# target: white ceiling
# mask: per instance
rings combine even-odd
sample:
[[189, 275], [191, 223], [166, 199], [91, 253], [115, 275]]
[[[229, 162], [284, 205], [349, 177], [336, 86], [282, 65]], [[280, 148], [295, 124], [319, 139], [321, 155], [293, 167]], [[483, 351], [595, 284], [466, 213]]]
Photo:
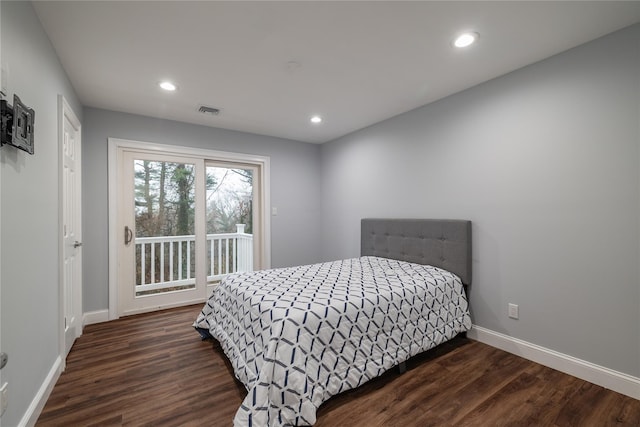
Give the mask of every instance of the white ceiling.
[[[640, 2], [593, 1], [545, 2], [435, 2], [365, 1], [231, 2], [145, 1], [137, 2], [87, 1], [82, 2], [34, 1], [35, 9], [83, 105], [315, 143], [326, 142], [385, 119], [426, 104], [640, 21]], [[478, 44], [463, 50], [451, 47], [453, 36], [467, 29], [481, 34]], [[172, 79], [180, 88], [174, 93], [162, 92], [156, 84], [163, 79]], [[205, 115], [197, 111], [201, 104], [222, 109], [218, 116]], [[319, 114], [326, 120], [318, 126], [308, 122], [312, 114]]]

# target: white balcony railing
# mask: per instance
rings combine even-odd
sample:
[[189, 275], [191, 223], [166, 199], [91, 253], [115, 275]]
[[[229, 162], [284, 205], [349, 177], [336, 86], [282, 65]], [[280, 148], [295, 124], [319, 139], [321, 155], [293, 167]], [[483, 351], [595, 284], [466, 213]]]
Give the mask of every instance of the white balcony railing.
[[[195, 284], [195, 235], [184, 235], [180, 236], [146, 237], [135, 238], [136, 262], [136, 292], [159, 291], [174, 288], [179, 288]], [[206, 247], [207, 253], [207, 281], [211, 282], [219, 280], [226, 275], [235, 272], [252, 271], [253, 267], [253, 236], [244, 232], [245, 224], [238, 224], [236, 233], [208, 234]]]

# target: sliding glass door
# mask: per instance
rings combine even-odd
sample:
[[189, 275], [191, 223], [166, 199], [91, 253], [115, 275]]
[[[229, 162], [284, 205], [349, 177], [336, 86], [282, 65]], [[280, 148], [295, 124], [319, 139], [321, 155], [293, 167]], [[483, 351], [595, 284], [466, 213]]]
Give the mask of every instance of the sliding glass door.
[[264, 245], [263, 168], [255, 164], [212, 159], [202, 156], [166, 154], [155, 150], [121, 149], [117, 153], [119, 190], [116, 227], [118, 243], [117, 288], [119, 316], [202, 302], [212, 288], [226, 275], [265, 267]]

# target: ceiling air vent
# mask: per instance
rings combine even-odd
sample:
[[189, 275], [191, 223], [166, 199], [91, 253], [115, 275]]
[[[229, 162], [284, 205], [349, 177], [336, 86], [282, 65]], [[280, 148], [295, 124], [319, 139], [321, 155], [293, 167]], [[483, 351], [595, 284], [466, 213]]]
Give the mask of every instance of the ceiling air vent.
[[199, 107], [198, 111], [204, 114], [210, 114], [215, 116], [219, 115], [220, 111], [220, 109], [212, 107], [204, 106], [204, 105]]

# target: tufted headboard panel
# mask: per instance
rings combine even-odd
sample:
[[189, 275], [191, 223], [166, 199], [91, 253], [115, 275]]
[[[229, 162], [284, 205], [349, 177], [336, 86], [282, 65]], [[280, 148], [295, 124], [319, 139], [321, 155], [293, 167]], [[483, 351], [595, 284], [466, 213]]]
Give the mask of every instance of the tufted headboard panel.
[[467, 285], [471, 284], [471, 221], [463, 220], [413, 219], [377, 219], [367, 218], [361, 220], [361, 256], [376, 256], [422, 264], [431, 265], [442, 268], [454, 273], [460, 277], [463, 284]]

